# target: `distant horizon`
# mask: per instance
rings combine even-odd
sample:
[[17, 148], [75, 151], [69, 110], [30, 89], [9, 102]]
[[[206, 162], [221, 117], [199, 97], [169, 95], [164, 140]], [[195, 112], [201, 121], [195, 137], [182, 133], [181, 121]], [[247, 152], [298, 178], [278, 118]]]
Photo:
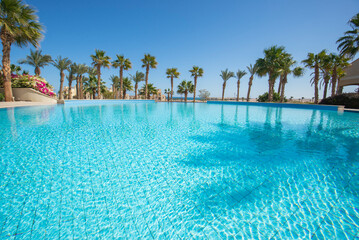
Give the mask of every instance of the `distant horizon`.
[[[65, 0], [60, 2], [46, 1], [24, 1], [36, 8], [41, 22], [46, 28], [45, 36], [40, 49], [54, 59], [58, 56], [67, 57], [77, 63], [84, 63], [91, 65], [90, 55], [97, 49], [104, 50], [113, 60], [116, 54], [123, 54], [132, 61], [133, 69], [124, 72], [125, 77], [140, 71], [144, 72], [140, 60], [146, 52], [155, 56], [158, 63], [158, 68], [149, 70], [149, 83], [162, 90], [170, 88], [170, 81], [165, 74], [167, 68], [176, 67], [181, 74], [179, 79], [174, 80], [174, 89], [183, 80], [193, 81], [188, 71], [195, 65], [204, 68], [204, 76], [198, 80], [197, 93], [201, 89], [206, 89], [211, 93], [210, 97], [221, 97], [222, 82], [219, 72], [227, 68], [231, 71], [244, 70], [250, 64], [254, 64], [256, 59], [263, 57], [263, 50], [273, 45], [284, 46], [299, 64], [305, 58], [308, 52], [316, 53], [324, 49], [337, 53], [336, 40], [349, 30], [348, 20], [356, 14], [359, 4], [356, 0], [336, 1], [313, 1], [289, 2], [284, 0], [251, 2], [225, 1], [220, 4], [216, 2], [202, 1], [191, 2], [186, 0], [179, 3], [172, 1], [155, 1], [150, 3], [145, 1], [119, 2], [105, 0], [99, 5], [97, 1], [88, 1], [86, 5], [77, 2]], [[314, 95], [314, 89], [310, 84], [311, 70], [306, 69], [304, 76], [297, 78], [289, 77], [286, 89], [286, 97], [311, 99]], [[55, 92], [59, 90], [59, 71], [51, 65], [41, 69], [43, 77], [55, 87]], [[256, 98], [268, 90], [268, 78], [256, 76], [252, 87], [251, 98]], [[13, 47], [11, 54], [11, 63], [18, 65], [18, 60], [26, 57], [30, 52], [29, 48]], [[111, 86], [110, 75], [118, 75], [118, 69], [102, 69], [102, 77], [107, 87]], [[227, 85], [225, 98], [233, 98], [236, 93], [236, 79], [230, 79]], [[240, 98], [245, 97], [248, 89], [248, 74], [241, 80]], [[27, 65], [19, 65], [33, 74], [34, 69]], [[353, 91], [357, 86], [344, 87], [344, 92]], [[322, 98], [322, 88], [318, 96]], [[63, 86], [68, 86], [67, 80]]]

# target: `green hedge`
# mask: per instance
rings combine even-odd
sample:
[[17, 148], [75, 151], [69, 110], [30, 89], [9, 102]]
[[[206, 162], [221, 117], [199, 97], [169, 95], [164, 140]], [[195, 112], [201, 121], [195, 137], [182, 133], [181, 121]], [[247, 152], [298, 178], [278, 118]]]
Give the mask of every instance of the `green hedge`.
[[359, 93], [343, 93], [345, 94], [336, 95], [332, 97], [324, 98], [326, 99], [321, 100], [320, 104], [333, 105], [344, 105], [346, 109], [347, 108], [352, 108], [359, 109]]

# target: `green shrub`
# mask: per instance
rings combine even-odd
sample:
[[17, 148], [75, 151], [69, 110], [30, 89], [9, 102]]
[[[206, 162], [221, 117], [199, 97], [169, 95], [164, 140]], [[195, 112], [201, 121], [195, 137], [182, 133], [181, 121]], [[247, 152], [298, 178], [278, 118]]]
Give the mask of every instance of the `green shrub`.
[[[268, 102], [268, 92], [267, 92], [263, 94], [258, 97], [258, 102]], [[280, 95], [278, 93], [274, 92], [273, 95], [273, 102], [280, 102]], [[287, 102], [287, 100], [288, 99], [284, 98], [284, 102]]]
[[5, 99], [5, 97], [3, 93], [0, 93], [0, 102], [4, 101]]
[[352, 108], [359, 109], [359, 93], [343, 93], [345, 94], [335, 95], [336, 96], [326, 98], [321, 100], [320, 104], [335, 105], [343, 105], [347, 108]]

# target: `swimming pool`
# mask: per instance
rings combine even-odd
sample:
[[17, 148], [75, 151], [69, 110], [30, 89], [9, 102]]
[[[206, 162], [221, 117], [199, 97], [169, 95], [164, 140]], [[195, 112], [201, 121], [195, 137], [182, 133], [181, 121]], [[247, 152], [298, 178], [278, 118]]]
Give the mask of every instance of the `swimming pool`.
[[191, 239], [196, 238], [219, 239], [225, 238], [242, 239], [285, 239], [304, 238], [353, 239], [359, 235], [359, 114], [305, 109], [216, 104], [133, 102], [100, 102], [94, 105], [73, 101], [64, 105], [0, 109], [0, 211], [1, 239], [130, 239], [134, 238], [151, 239]]

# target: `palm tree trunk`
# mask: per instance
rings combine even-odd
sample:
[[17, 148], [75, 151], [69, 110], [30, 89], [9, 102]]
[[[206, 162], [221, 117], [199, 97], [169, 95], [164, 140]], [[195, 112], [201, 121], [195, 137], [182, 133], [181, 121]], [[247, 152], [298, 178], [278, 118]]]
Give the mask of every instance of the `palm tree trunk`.
[[250, 77], [248, 85], [250, 85], [248, 87], [247, 98], [247, 102], [249, 102], [251, 89], [253, 79], [253, 75], [250, 76], [252, 77]]
[[336, 87], [337, 77], [337, 70], [336, 66], [334, 66], [332, 74], [332, 91], [331, 96], [333, 97], [335, 94]]
[[125, 99], [126, 93], [126, 89], [123, 89], [123, 94], [122, 99]]
[[80, 75], [80, 87], [79, 91], [80, 95], [80, 99], [81, 99], [85, 98], [83, 96], [83, 84], [82, 79], [83, 81], [83, 77], [84, 76]]
[[79, 80], [80, 76], [78, 75], [77, 74], [76, 81], [76, 98], [79, 99], [80, 98], [79, 95], [79, 89], [80, 85]]
[[137, 94], [138, 84], [136, 81], [135, 88], [135, 99], [137, 99], [138, 95]]
[[123, 66], [121, 66], [120, 69], [120, 99], [123, 99]]
[[237, 103], [239, 100], [239, 92], [240, 86], [240, 82], [238, 79], [237, 84]]
[[224, 96], [225, 92], [226, 82], [223, 83], [222, 96], [222, 101], [224, 101]]
[[4, 87], [5, 101], [7, 102], [11, 102], [13, 101], [13, 97], [11, 83], [11, 76], [10, 59], [11, 41], [10, 36], [6, 34], [6, 32], [2, 29], [1, 33], [1, 37], [3, 48], [2, 53], [3, 51], [2, 66], [2, 71], [4, 76], [4, 80], [3, 83]]
[[65, 74], [64, 74], [62, 70], [60, 73], [60, 84], [59, 99], [62, 100], [63, 98], [63, 86]]
[[186, 91], [184, 92], [185, 96], [185, 102], [187, 102], [187, 98], [188, 92]]
[[319, 76], [319, 67], [317, 63], [315, 66], [314, 84], [315, 86], [315, 95], [314, 93], [315, 97], [314, 95], [315, 100], [314, 103], [317, 104], [318, 104], [319, 94], [318, 88]]
[[197, 76], [194, 76], [194, 89], [193, 98], [193, 102], [197, 101], [196, 100], [196, 90], [197, 80]]
[[72, 99], [72, 88], [71, 90], [72, 86], [72, 81], [73, 77], [70, 73], [69, 79], [68, 82], [69, 80], [69, 84], [68, 88], [69, 86], [68, 91], [68, 99]]
[[325, 80], [324, 87], [323, 95], [323, 99], [325, 99], [327, 95], [328, 84], [328, 80]]
[[39, 66], [35, 67], [35, 75], [40, 76], [41, 72], [40, 68], [38, 67]]
[[273, 101], [273, 86], [271, 78], [271, 77], [270, 75], [268, 82], [269, 86], [268, 95], [268, 101], [271, 102]]
[[287, 75], [284, 75], [283, 78], [280, 83], [281, 87], [281, 88], [280, 92], [281, 90], [280, 100], [283, 104], [284, 100], [284, 95], [285, 89], [285, 85], [287, 82]]
[[281, 76], [280, 79], [277, 93], [281, 95], [282, 83], [283, 80]]
[[171, 102], [173, 98], [173, 76], [171, 76]]
[[148, 86], [148, 81], [149, 69], [149, 65], [147, 65], [146, 68], [145, 84], [145, 99], [148, 98], [148, 94], [147, 96], [148, 92], [148, 88], [147, 84]]
[[100, 95], [101, 89], [100, 90], [101, 86], [100, 87], [101, 83], [101, 66], [98, 66], [97, 69], [98, 80], [97, 93], [97, 97], [98, 95], [97, 99], [100, 99]]

